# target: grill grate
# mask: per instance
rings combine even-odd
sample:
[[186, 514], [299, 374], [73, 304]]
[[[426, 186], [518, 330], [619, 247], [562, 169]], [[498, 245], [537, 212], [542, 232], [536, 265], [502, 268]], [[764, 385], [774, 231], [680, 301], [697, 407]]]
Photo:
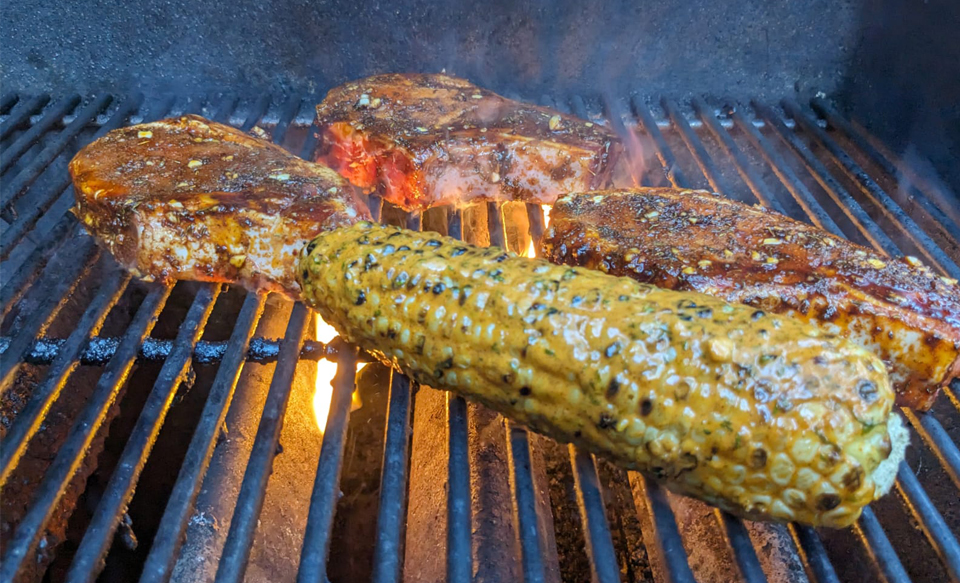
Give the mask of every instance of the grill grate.
[[[73, 199], [64, 165], [80, 146], [123, 124], [184, 112], [202, 112], [248, 130], [258, 123], [273, 126], [273, 141], [310, 158], [317, 136], [305, 128], [313, 102], [302, 97], [241, 99], [232, 94], [184, 101], [111, 96], [53, 98], [9, 93], [0, 100], [0, 268], [1, 272], [0, 395], [6, 396], [25, 365], [43, 366], [43, 376], [4, 434], [0, 449], [0, 486], [5, 487], [53, 406], [82, 366], [103, 366], [95, 387], [38, 485], [27, 510], [4, 542], [0, 580], [9, 581], [28, 568], [58, 504], [137, 362], [163, 362], [66, 575], [66, 581], [96, 580], [179, 386], [189, 380], [192, 364], [217, 364], [217, 370], [146, 558], [140, 581], [168, 582], [246, 361], [277, 362], [215, 578], [219, 582], [242, 581], [249, 561], [298, 361], [328, 358], [338, 363], [329, 418], [323, 435], [297, 581], [325, 581], [357, 363], [363, 357], [337, 340], [327, 345], [308, 339], [309, 310], [294, 305], [282, 340], [254, 337], [269, 300], [247, 294], [226, 340], [201, 339], [223, 292], [220, 285], [197, 285], [175, 338], [150, 337], [173, 289], [143, 286], [115, 268], [67, 212]], [[787, 99], [777, 109], [763, 104], [718, 109], [697, 97], [689, 111], [669, 99], [660, 100], [661, 119], [644, 101], [601, 98], [596, 104], [575, 96], [559, 103], [546, 96], [541, 103], [608, 123], [632, 145], [646, 185], [705, 187], [749, 203], [758, 202], [889, 254], [916, 253], [949, 277], [960, 276], [960, 215], [943, 186], [921, 177], [819, 99], [810, 111]], [[960, 544], [957, 540], [960, 480], [960, 387], [947, 388], [931, 414], [902, 413], [915, 434], [910, 462], [900, 467], [895, 493], [867, 510], [849, 533], [836, 534], [799, 526], [760, 527], [715, 510], [711, 520], [731, 564], [723, 569], [753, 583], [784, 575], [824, 582], [852, 579], [856, 569], [835, 560], [848, 552], [866, 556], [874, 575], [891, 582], [946, 577], [960, 582]], [[477, 461], [469, 421], [479, 408], [449, 393], [442, 408], [446, 427], [446, 580], [469, 582], [488, 565], [478, 557], [476, 523], [489, 520], [489, 510], [475, 508], [475, 464], [486, 463], [509, 478], [510, 536], [516, 539], [518, 573], [529, 583], [559, 581], [560, 564], [549, 506], [542, 492], [543, 442], [521, 427], [505, 422], [505, 463]], [[394, 373], [389, 384], [372, 578], [377, 583], [399, 582], [404, 576], [413, 433], [421, 429], [413, 414], [419, 386]], [[643, 527], [642, 540], [657, 579], [680, 582], [708, 578], [687, 519], [699, 504], [672, 495], [644, 477], [632, 473], [628, 483]], [[596, 460], [572, 447], [567, 452], [590, 577], [601, 583], [630, 578], [617, 525], [608, 521], [609, 486]], [[145, 294], [119, 333], [100, 335], [114, 308], [141, 287]], [[93, 284], [65, 338], [49, 335], [67, 305]], [[501, 207], [490, 204], [486, 229], [491, 244], [507, 246], [507, 227]], [[764, 535], [785, 540], [800, 571], [769, 557]], [[895, 505], [923, 534], [905, 541], [888, 514]], [[544, 232], [541, 207], [527, 205], [527, 222], [534, 241]], [[464, 238], [464, 213], [447, 208], [447, 233]], [[941, 563], [919, 566], [911, 551], [924, 545]], [[425, 219], [415, 212], [405, 218], [407, 227], [420, 230]], [[376, 219], [387, 211], [374, 195], [370, 202]]]

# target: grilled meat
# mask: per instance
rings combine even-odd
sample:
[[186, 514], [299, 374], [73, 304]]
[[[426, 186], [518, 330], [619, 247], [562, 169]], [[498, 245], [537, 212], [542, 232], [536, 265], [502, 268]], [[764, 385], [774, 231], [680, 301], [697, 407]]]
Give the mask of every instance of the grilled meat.
[[458, 78], [441, 75], [408, 75], [392, 74], [371, 77], [345, 84], [330, 91], [317, 110], [322, 139], [320, 159], [363, 189], [379, 188], [385, 199], [407, 210], [425, 209], [431, 206], [477, 200], [509, 200], [550, 204], [563, 193], [605, 186], [620, 147], [614, 134], [603, 127], [545, 108], [512, 101]]
[[895, 398], [882, 362], [863, 348], [808, 323], [781, 315], [758, 315], [756, 310], [697, 293], [670, 291], [589, 270], [565, 267], [473, 246], [433, 233], [420, 233], [365, 223], [321, 234], [305, 248], [298, 269], [305, 301], [348, 340], [359, 344], [422, 383], [463, 394], [562, 442], [569, 442], [662, 481], [671, 488], [746, 517], [837, 527], [852, 525], [865, 505], [886, 492], [892, 483], [909, 436], [892, 410]]
[[892, 259], [761, 207], [751, 207], [703, 192], [668, 189], [641, 189], [629, 191], [593, 192], [561, 198], [551, 211], [551, 225], [541, 245], [544, 256], [557, 263], [590, 267], [670, 289], [697, 291], [756, 307], [758, 316], [770, 311], [820, 323], [826, 331], [847, 337], [874, 352], [887, 363], [900, 404], [926, 411], [932, 404], [939, 387], [960, 375], [960, 288], [955, 280], [938, 276], [913, 257]]
[[237, 283], [252, 290], [281, 292], [298, 298], [299, 288], [294, 276], [296, 258], [304, 244], [324, 229], [333, 228], [370, 216], [351, 185], [331, 169], [297, 158], [278, 146], [235, 129], [191, 115], [115, 130], [81, 150], [69, 165], [77, 196], [76, 214], [101, 244], [105, 245], [121, 264], [140, 277], [165, 281], [181, 279]]

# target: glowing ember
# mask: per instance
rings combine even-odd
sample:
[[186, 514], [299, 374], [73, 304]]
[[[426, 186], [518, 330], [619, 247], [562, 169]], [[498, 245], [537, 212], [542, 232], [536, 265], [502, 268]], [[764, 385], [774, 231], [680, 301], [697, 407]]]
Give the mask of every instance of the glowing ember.
[[[317, 372], [313, 402], [313, 407], [316, 421], [321, 434], [325, 430], [332, 397], [332, 382], [337, 370], [337, 363], [322, 359], [317, 362]], [[316, 321], [316, 340], [325, 344], [333, 340], [337, 335], [335, 329], [317, 316]], [[354, 392], [352, 396], [352, 409], [356, 409], [360, 404], [358, 393]], [[359, 363], [357, 367], [358, 373], [367, 363]]]

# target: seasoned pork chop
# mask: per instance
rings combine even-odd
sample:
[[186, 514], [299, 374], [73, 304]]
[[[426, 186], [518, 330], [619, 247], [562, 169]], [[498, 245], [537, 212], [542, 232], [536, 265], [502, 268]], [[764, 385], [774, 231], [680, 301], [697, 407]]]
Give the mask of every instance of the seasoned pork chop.
[[236, 283], [255, 291], [278, 291], [297, 298], [300, 292], [295, 276], [296, 261], [302, 247], [320, 232], [366, 218], [370, 215], [351, 185], [331, 169], [297, 158], [278, 146], [224, 125], [191, 115], [114, 130], [81, 150], [69, 165], [77, 196], [76, 214], [97, 239], [125, 266], [138, 276], [165, 281], [181, 279]]
[[900, 404], [923, 410], [930, 408], [940, 386], [960, 375], [960, 292], [958, 281], [937, 275], [913, 257], [892, 259], [761, 207], [751, 207], [700, 191], [682, 191], [667, 188], [587, 193], [561, 198], [551, 211], [551, 225], [541, 246], [545, 256], [555, 262], [589, 267], [671, 289], [693, 290], [756, 307], [760, 311], [784, 313], [820, 323], [826, 330], [847, 336], [880, 356], [888, 365]]
[[566, 192], [604, 187], [621, 148], [614, 134], [606, 128], [549, 109], [510, 100], [460, 79], [443, 75], [411, 75], [392, 74], [370, 77], [332, 89], [317, 109], [322, 141], [319, 160], [337, 170], [354, 184], [365, 189], [378, 188], [385, 199], [407, 210], [425, 209], [437, 205], [482, 200], [511, 200], [548, 204]]

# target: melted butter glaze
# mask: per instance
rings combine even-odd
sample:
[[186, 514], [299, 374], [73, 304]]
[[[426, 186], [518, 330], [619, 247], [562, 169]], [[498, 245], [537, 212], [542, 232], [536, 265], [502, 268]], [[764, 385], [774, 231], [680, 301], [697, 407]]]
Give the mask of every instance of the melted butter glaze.
[[570, 442], [628, 468], [643, 471], [675, 489], [749, 518], [800, 521], [816, 525], [843, 526], [853, 523], [863, 506], [885, 492], [892, 480], [874, 482], [875, 470], [888, 460], [894, 465], [902, 458], [904, 436], [899, 433], [899, 418], [891, 413], [895, 397], [881, 361], [858, 346], [807, 323], [696, 293], [664, 290], [626, 278], [519, 257], [496, 248], [478, 248], [438, 235], [363, 223], [320, 235], [303, 250], [298, 273], [306, 301], [343, 335], [424, 384], [458, 392], [558, 440]]

